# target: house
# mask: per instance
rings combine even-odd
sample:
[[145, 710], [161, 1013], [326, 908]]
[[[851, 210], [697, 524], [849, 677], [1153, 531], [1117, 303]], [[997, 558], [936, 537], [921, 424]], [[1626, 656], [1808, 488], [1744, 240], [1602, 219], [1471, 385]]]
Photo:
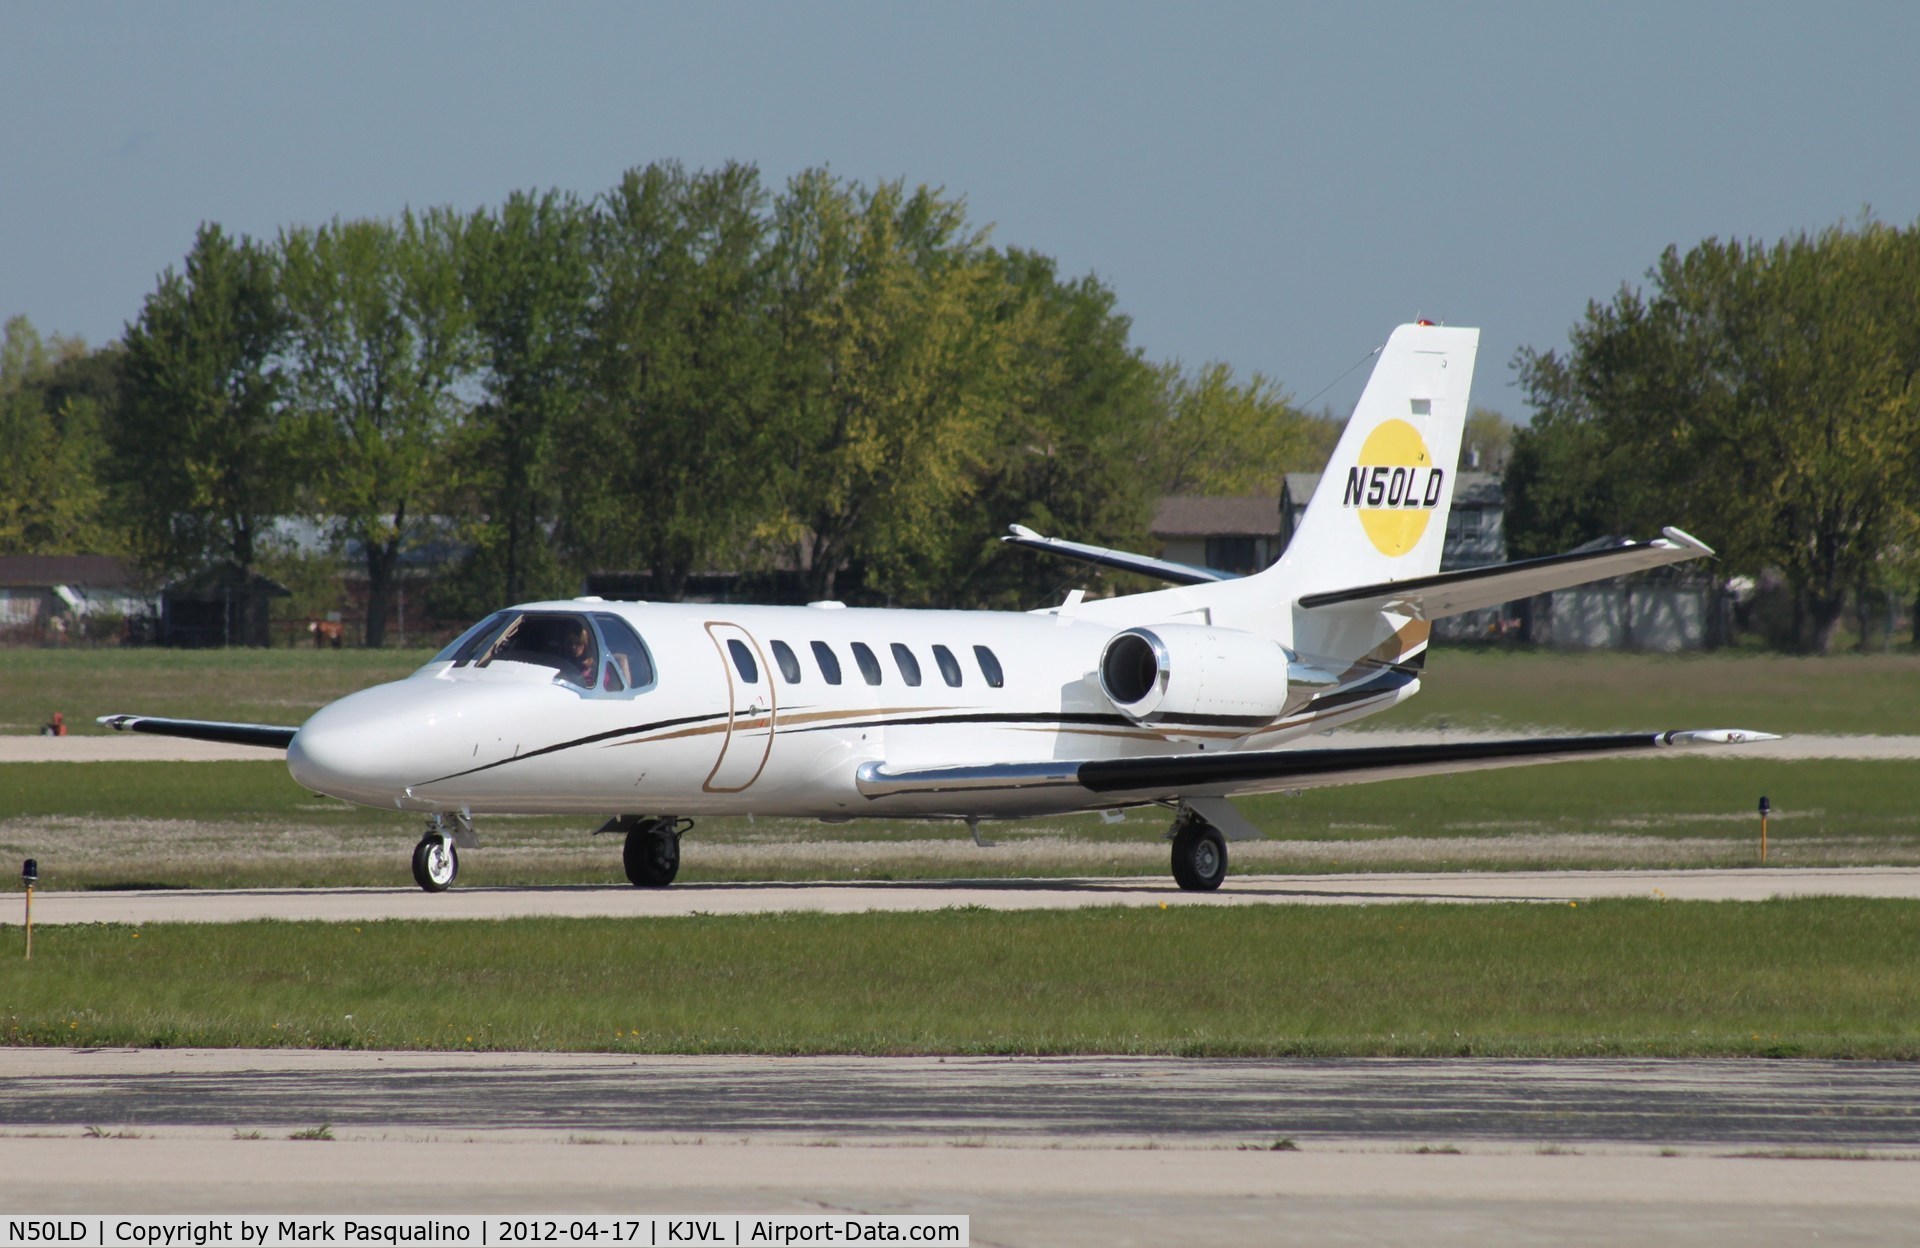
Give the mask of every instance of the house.
[[1162, 557], [1177, 562], [1202, 566], [1242, 575], [1260, 571], [1276, 560], [1285, 546], [1282, 521], [1282, 499], [1271, 496], [1217, 497], [1180, 495], [1161, 498], [1150, 531], [1161, 544]]
[[115, 557], [89, 554], [0, 556], [0, 638], [32, 644], [106, 631], [117, 633], [126, 618], [151, 612], [151, 602], [140, 588], [131, 568]]
[[267, 577], [243, 569], [230, 561], [219, 561], [165, 586], [161, 593], [160, 641], [167, 645], [188, 648], [209, 648], [231, 646], [267, 647], [270, 643], [270, 615], [272, 599], [291, 597], [291, 591]]

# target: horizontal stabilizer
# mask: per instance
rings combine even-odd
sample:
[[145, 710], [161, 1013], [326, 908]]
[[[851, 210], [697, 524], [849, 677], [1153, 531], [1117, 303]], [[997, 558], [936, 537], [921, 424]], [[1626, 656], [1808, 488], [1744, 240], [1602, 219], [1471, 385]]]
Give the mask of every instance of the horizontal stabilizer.
[[856, 773], [857, 787], [869, 799], [904, 794], [985, 792], [1069, 787], [1136, 800], [1168, 800], [1191, 795], [1231, 795], [1322, 787], [1691, 747], [1738, 744], [1777, 739], [1772, 733], [1722, 729], [1383, 746], [1215, 752], [1031, 764], [1008, 764], [893, 770], [880, 763], [864, 763]]
[[1304, 595], [1296, 605], [1305, 610], [1339, 609], [1389, 612], [1421, 620], [1433, 620], [1495, 606], [1518, 599], [1713, 554], [1712, 549], [1677, 528], [1667, 527], [1662, 538], [1647, 542], [1630, 542], [1602, 550], [1572, 553]]
[[1004, 542], [1029, 549], [1042, 551], [1089, 563], [1145, 575], [1179, 585], [1203, 584], [1238, 579], [1234, 574], [1117, 550], [1042, 536], [1023, 525], [1010, 525], [1011, 534], [1000, 539]]
[[285, 750], [299, 730], [295, 727], [160, 718], [123, 714], [100, 716], [97, 721], [116, 730]]

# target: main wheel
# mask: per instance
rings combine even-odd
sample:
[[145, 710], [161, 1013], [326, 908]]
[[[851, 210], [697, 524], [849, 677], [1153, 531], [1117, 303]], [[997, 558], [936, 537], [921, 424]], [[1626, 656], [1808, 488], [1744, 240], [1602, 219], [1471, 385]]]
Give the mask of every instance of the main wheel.
[[1184, 824], [1175, 833], [1172, 843], [1172, 874], [1181, 889], [1189, 891], [1212, 891], [1217, 890], [1226, 877], [1228, 864], [1226, 843], [1220, 832], [1210, 824], [1196, 821]]
[[452, 840], [433, 835], [425, 836], [416, 846], [412, 858], [412, 869], [415, 880], [422, 889], [429, 892], [445, 891], [455, 880], [458, 870], [457, 852]]
[[679, 839], [669, 831], [656, 831], [645, 828], [636, 828], [628, 831], [623, 854], [624, 869], [631, 883], [639, 887], [663, 887], [671, 884], [676, 877], [680, 861]]

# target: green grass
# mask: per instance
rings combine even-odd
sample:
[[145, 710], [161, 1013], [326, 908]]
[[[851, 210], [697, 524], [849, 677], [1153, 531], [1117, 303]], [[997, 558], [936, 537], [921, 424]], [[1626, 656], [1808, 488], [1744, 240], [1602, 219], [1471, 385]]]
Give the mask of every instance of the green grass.
[[1920, 1047], [1920, 904], [1853, 898], [1752, 903], [1601, 902], [1575, 907], [1551, 905], [1108, 909], [1072, 912], [736, 916], [656, 920], [532, 920], [519, 922], [103, 926], [42, 929], [30, 964], [19, 959], [17, 930], [0, 935], [0, 1041], [31, 1045], [288, 1046], [708, 1053], [1337, 1055], [1783, 1055], [1917, 1059]]
[[93, 721], [98, 715], [127, 712], [164, 716], [297, 725], [321, 705], [359, 689], [406, 675], [432, 657], [432, 650], [344, 650], [288, 649], [176, 650], [155, 648], [71, 650], [0, 648], [0, 733], [35, 733], [54, 711], [62, 712], [72, 733], [107, 732]]
[[1545, 725], [1594, 732], [1737, 726], [1771, 732], [1900, 735], [1920, 734], [1920, 654], [1807, 657], [1725, 652], [1671, 656], [1612, 653], [1571, 654], [1548, 651], [1502, 651], [1441, 646], [1432, 650], [1420, 695], [1399, 707], [1363, 722], [1366, 728], [1518, 729]]
[[[1317, 790], [1294, 797], [1241, 798], [1239, 805], [1270, 839], [1232, 847], [1236, 871], [1295, 871], [1747, 866], [1757, 859], [1757, 798], [1764, 791], [1773, 803], [1771, 863], [1782, 866], [1920, 864], [1920, 762], [1683, 757], [1594, 761]], [[420, 818], [316, 797], [293, 783], [279, 762], [234, 763], [18, 764], [0, 768], [0, 864], [38, 858], [45, 888], [403, 886]], [[975, 849], [958, 823], [859, 820], [842, 826], [786, 819], [702, 818], [686, 841], [681, 878], [686, 882], [1158, 874], [1165, 870], [1164, 811], [1149, 808], [1111, 826], [1086, 815], [987, 826], [999, 849]], [[592, 818], [481, 817], [482, 849], [462, 855], [463, 885], [621, 884], [618, 841], [592, 835]]]

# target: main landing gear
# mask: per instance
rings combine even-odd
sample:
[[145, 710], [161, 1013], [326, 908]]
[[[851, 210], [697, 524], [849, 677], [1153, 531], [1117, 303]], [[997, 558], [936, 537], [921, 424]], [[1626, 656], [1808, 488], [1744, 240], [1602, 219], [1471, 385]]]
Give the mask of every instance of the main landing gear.
[[435, 814], [428, 819], [426, 831], [412, 854], [412, 872], [417, 884], [424, 890], [430, 892], [444, 892], [456, 879], [458, 872], [457, 845], [472, 848], [479, 846], [470, 817], [464, 814], [453, 815]]
[[1226, 840], [1219, 829], [1188, 807], [1182, 807], [1170, 834], [1172, 845], [1172, 873], [1179, 887], [1188, 891], [1215, 891], [1226, 878], [1228, 866]]
[[627, 815], [611, 821], [601, 831], [626, 831], [622, 863], [630, 882], [638, 887], [664, 887], [671, 884], [677, 875], [680, 862], [680, 839], [693, 825], [693, 820], [671, 816], [648, 817]]

